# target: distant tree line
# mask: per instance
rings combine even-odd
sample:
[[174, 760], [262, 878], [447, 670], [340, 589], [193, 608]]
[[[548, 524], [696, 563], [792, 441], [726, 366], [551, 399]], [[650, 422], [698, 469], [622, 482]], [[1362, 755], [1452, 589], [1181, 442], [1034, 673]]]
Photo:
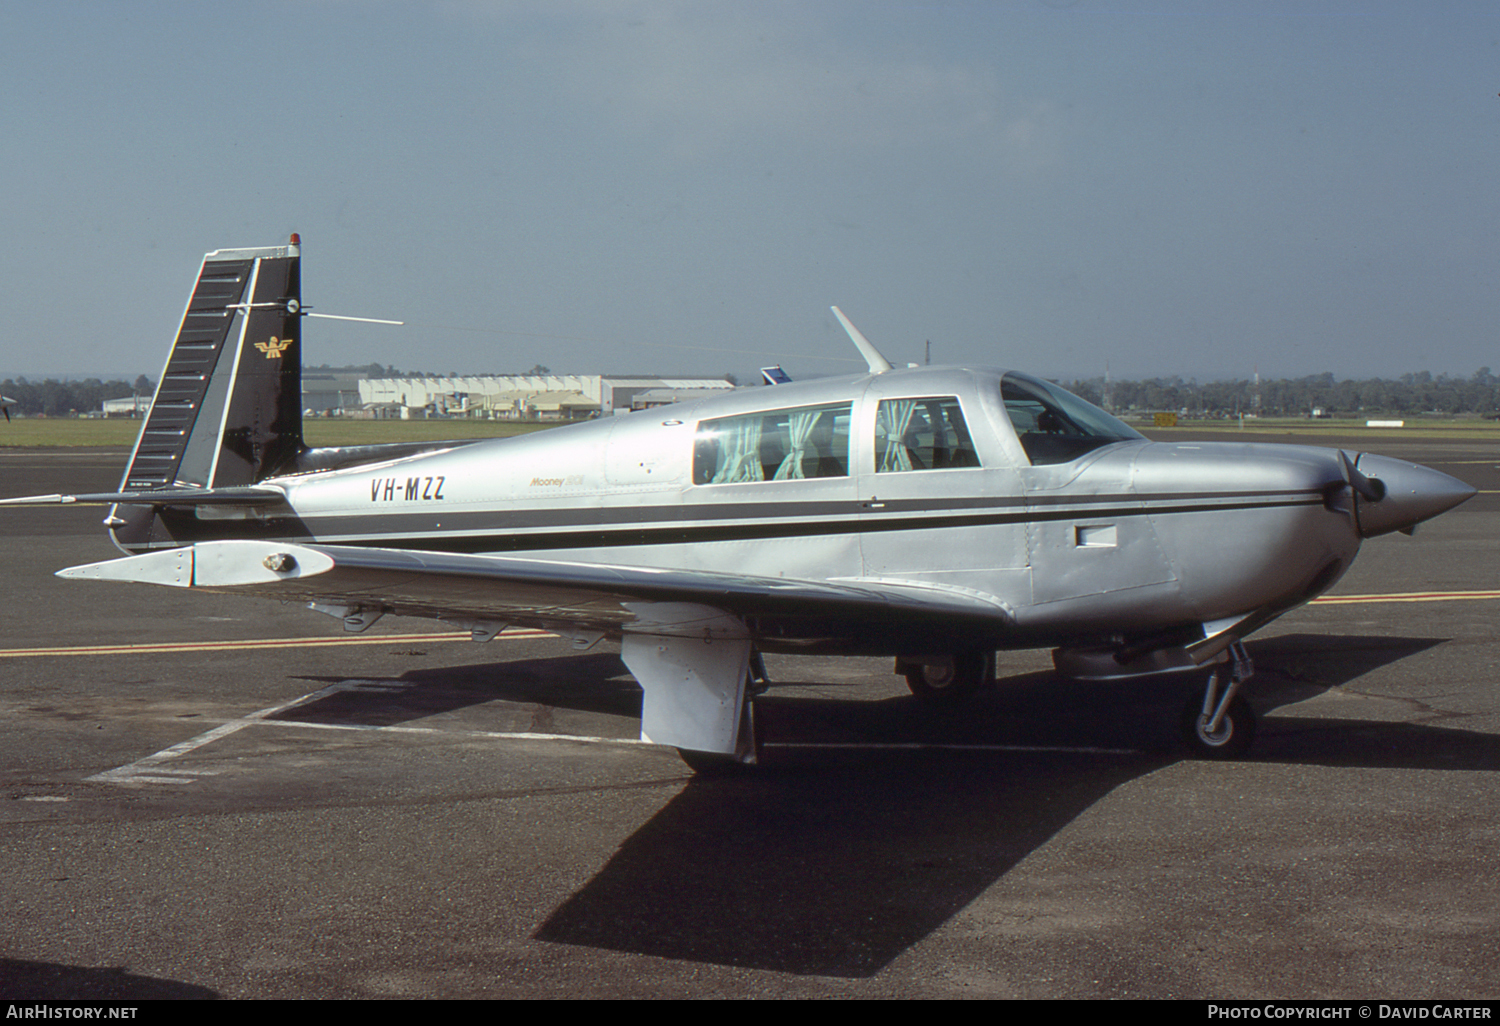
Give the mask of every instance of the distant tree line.
[[1103, 377], [1062, 383], [1068, 389], [1101, 406], [1108, 405], [1114, 412], [1145, 411], [1185, 411], [1189, 415], [1229, 417], [1258, 412], [1270, 416], [1309, 415], [1317, 409], [1328, 415], [1418, 414], [1427, 412], [1492, 414], [1500, 409], [1500, 381], [1486, 365], [1467, 377], [1436, 375], [1426, 372], [1404, 374], [1398, 379], [1336, 380], [1331, 372], [1292, 379], [1262, 379], [1258, 386], [1247, 379], [1203, 383], [1178, 377], [1109, 382], [1107, 404]]
[[143, 374], [133, 382], [121, 380], [103, 381], [96, 378], [61, 381], [49, 378], [36, 383], [22, 377], [0, 381], [0, 394], [17, 401], [13, 411], [29, 416], [61, 417], [99, 411], [105, 400], [127, 398], [137, 394], [154, 395], [155, 384]]
[[383, 378], [403, 376], [403, 372], [393, 365], [384, 365], [374, 362], [369, 364], [336, 366], [324, 363], [314, 366], [304, 364], [303, 372], [319, 374], [340, 373], [352, 374], [357, 373], [369, 378]]
[[[1232, 417], [1240, 413], [1285, 416], [1310, 415], [1315, 409], [1333, 415], [1416, 414], [1425, 412], [1487, 414], [1500, 412], [1500, 379], [1486, 366], [1466, 377], [1421, 372], [1405, 374], [1398, 379], [1336, 380], [1331, 372], [1292, 379], [1263, 379], [1258, 386], [1248, 379], [1202, 383], [1177, 377], [1109, 382], [1107, 398], [1103, 377], [1061, 382], [1068, 390], [1118, 413], [1137, 411], [1185, 411], [1190, 415]], [[14, 410], [24, 415], [64, 416], [99, 411], [104, 400], [154, 394], [155, 383], [143, 374], [134, 381], [89, 379], [60, 381], [50, 378], [36, 383], [23, 377], [0, 380], [0, 394], [17, 401]], [[363, 366], [306, 368], [313, 372], [363, 372], [372, 376], [403, 376], [395, 367], [372, 364]], [[539, 365], [527, 373], [550, 373]]]

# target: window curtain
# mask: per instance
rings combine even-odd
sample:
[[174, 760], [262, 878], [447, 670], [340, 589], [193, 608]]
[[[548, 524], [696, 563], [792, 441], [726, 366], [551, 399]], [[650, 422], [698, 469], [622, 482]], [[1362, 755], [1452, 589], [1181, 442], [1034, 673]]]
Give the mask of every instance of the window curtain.
[[913, 466], [904, 444], [904, 439], [917, 405], [916, 399], [883, 400], [878, 409], [876, 433], [878, 439], [884, 439], [876, 472], [895, 472], [912, 470]]
[[774, 474], [774, 480], [799, 479], [805, 477], [803, 470], [803, 462], [808, 450], [808, 443], [819, 418], [824, 411], [797, 411], [790, 414], [789, 421], [790, 451], [780, 464]]
[[762, 428], [762, 416], [755, 416], [732, 419], [725, 424], [722, 444], [724, 448], [718, 470], [710, 483], [731, 483], [763, 480], [763, 472], [760, 460], [760, 447]]

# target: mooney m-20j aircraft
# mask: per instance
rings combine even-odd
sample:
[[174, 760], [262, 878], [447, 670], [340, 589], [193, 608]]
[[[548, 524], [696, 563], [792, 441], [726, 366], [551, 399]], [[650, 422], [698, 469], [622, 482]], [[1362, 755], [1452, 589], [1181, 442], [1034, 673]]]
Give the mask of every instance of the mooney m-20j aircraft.
[[1048, 382], [1022, 373], [965, 367], [895, 368], [834, 308], [869, 365], [867, 374], [761, 387], [509, 439], [311, 449], [303, 443], [300, 402], [302, 319], [298, 238], [290, 245], [208, 253], [118, 493], [22, 498], [111, 505], [105, 523], [125, 558], [59, 571], [62, 577], [150, 583], [306, 602], [360, 632], [385, 614], [436, 618], [486, 641], [511, 624], [554, 631], [582, 645], [609, 636], [643, 689], [642, 738], [680, 749], [691, 765], [755, 761], [752, 703], [759, 652], [890, 655], [918, 697], [947, 702], [989, 681], [996, 650], [1052, 647], [1062, 675], [1109, 680], [1203, 667], [1214, 672], [1184, 714], [1185, 738], [1202, 755], [1243, 752], [1255, 724], [1239, 688], [1251, 671], [1242, 638], [1327, 589], [1346, 571], [1364, 539], [1404, 529], [1464, 502], [1475, 490], [1441, 472], [1377, 455], [1299, 446], [1152, 442], [1112, 416]]

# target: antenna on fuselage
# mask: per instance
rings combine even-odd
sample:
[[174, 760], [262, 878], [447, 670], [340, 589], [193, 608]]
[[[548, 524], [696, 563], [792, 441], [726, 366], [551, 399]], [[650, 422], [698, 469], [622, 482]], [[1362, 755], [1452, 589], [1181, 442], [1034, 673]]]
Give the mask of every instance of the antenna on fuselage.
[[891, 370], [892, 366], [889, 362], [848, 319], [837, 306], [831, 306], [831, 310], [866, 360], [871, 372], [877, 374]]

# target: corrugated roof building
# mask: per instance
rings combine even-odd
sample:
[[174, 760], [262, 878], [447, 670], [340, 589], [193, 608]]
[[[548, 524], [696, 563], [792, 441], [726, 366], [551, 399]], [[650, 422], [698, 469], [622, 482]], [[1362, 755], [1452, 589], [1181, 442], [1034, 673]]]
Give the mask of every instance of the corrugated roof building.
[[[580, 419], [634, 409], [637, 395], [665, 390], [675, 393], [729, 390], [734, 386], [722, 379], [690, 379], [596, 375], [518, 375], [427, 378], [362, 379], [359, 383], [360, 405], [395, 404], [411, 408], [432, 407], [440, 413], [524, 419]], [[649, 405], [661, 404], [657, 396]]]

